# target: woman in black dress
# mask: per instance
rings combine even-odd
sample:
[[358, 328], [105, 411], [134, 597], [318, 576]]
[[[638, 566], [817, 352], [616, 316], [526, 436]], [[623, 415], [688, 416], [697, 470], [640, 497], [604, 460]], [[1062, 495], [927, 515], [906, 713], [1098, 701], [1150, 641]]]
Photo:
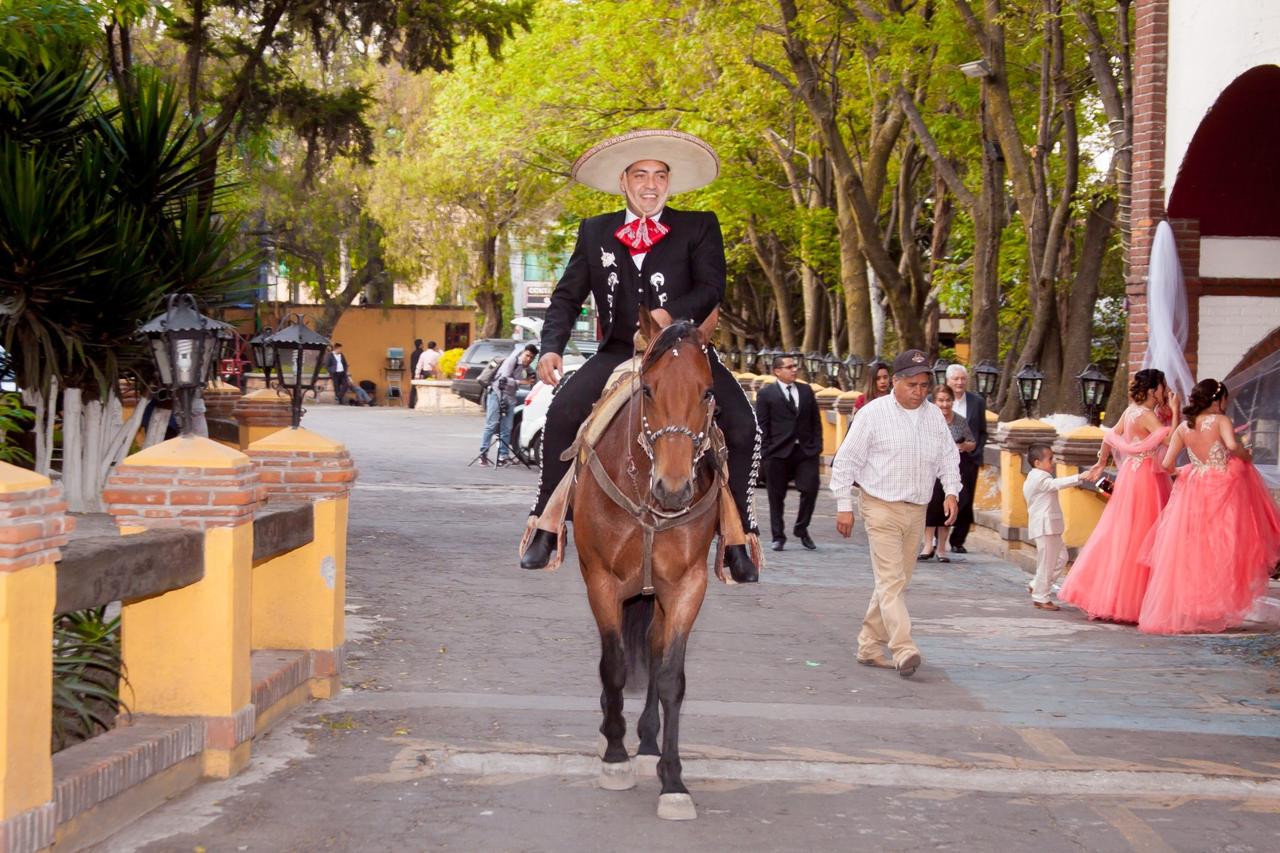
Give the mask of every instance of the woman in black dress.
[[[949, 532], [946, 527], [946, 514], [944, 508], [944, 496], [941, 483], [935, 481], [933, 496], [926, 510], [926, 527], [923, 545], [927, 550], [918, 555], [918, 561], [928, 561], [936, 555], [939, 562], [948, 563], [952, 561], [946, 555], [947, 540]], [[977, 446], [966, 419], [955, 415], [953, 411], [954, 393], [946, 384], [935, 387], [932, 401], [941, 411], [961, 454], [971, 451]]]

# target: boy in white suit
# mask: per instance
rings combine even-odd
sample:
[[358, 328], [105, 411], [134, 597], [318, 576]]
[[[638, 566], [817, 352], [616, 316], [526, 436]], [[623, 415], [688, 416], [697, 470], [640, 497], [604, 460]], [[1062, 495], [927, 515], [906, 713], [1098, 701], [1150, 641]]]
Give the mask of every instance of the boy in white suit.
[[1061, 574], [1067, 562], [1067, 552], [1062, 536], [1065, 526], [1057, 491], [1092, 480], [1087, 473], [1058, 478], [1052, 477], [1053, 463], [1052, 447], [1044, 444], [1032, 444], [1027, 452], [1027, 461], [1030, 468], [1023, 490], [1028, 512], [1027, 532], [1037, 546], [1037, 569], [1031, 588], [1034, 607], [1041, 610], [1057, 611], [1061, 608], [1051, 599], [1052, 584]]

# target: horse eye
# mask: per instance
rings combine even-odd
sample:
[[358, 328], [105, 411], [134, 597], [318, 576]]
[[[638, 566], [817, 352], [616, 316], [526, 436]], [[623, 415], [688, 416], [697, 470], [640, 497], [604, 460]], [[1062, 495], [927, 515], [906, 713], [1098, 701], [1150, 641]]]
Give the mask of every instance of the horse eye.
[[647, 385], [642, 385], [641, 389], [646, 398], [652, 399], [653, 395], [651, 387]]
[[713, 389], [707, 389], [703, 395], [703, 400], [711, 400], [713, 397]]

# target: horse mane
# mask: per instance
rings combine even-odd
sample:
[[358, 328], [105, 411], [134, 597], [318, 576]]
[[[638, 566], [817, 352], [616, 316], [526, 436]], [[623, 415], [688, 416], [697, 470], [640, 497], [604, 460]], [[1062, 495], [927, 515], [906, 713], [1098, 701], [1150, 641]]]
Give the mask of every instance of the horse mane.
[[675, 348], [678, 344], [687, 339], [693, 338], [698, 329], [698, 325], [691, 321], [679, 320], [664, 328], [645, 352], [640, 368], [641, 374], [647, 370], [665, 353]]

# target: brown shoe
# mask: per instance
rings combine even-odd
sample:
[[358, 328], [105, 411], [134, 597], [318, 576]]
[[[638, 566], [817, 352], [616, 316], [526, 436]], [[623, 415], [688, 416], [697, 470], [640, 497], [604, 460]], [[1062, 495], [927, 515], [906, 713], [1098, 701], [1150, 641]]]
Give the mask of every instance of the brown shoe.
[[1049, 602], [1033, 602], [1035, 608], [1040, 610], [1055, 611], [1059, 611], [1062, 609], [1055, 603], [1051, 601]]
[[899, 676], [904, 678], [911, 677], [923, 662], [920, 653], [913, 653], [896, 666]]
[[886, 659], [879, 656], [866, 658], [862, 657], [856, 658], [857, 663], [861, 665], [879, 668], [893, 669], [894, 665]]

